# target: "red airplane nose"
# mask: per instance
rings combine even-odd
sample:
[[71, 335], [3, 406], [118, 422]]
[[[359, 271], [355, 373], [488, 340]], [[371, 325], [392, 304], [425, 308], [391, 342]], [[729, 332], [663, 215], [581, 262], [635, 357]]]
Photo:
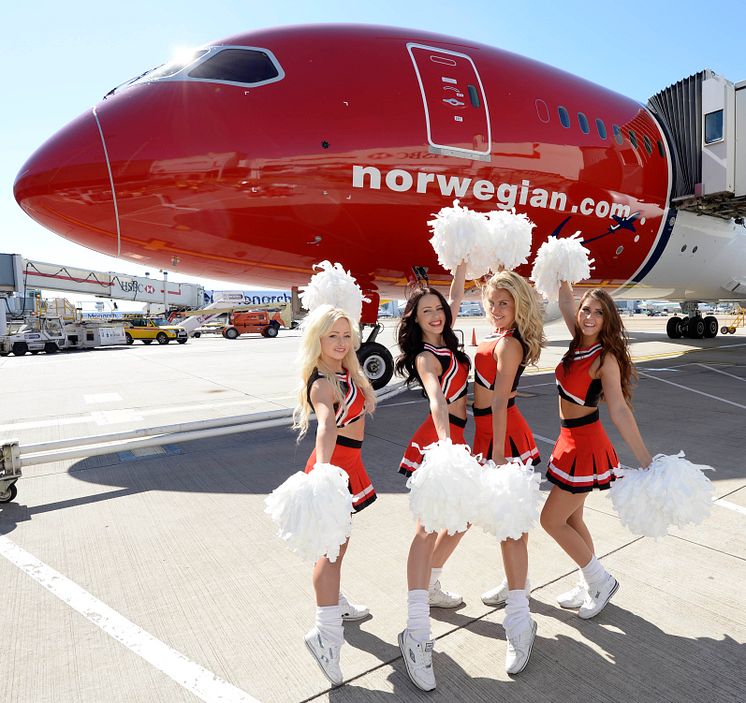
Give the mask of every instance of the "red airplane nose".
[[28, 160], [17, 175], [14, 187], [15, 198], [28, 215], [53, 232], [96, 250], [116, 255], [118, 250], [117, 217], [103, 140], [93, 112], [89, 111], [74, 120], [42, 145]]

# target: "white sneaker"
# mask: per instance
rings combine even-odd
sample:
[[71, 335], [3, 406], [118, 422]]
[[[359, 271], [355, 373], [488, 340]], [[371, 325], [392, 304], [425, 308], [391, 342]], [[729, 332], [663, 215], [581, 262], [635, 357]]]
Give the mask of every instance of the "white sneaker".
[[[507, 578], [505, 578], [498, 586], [482, 594], [481, 599], [485, 605], [493, 607], [505, 607], [507, 600], [509, 589]], [[530, 580], [527, 578], [525, 589], [527, 597], [530, 595]]]
[[406, 629], [398, 635], [399, 646], [406, 666], [407, 672], [412, 682], [420, 689], [424, 691], [430, 691], [436, 689], [436, 684], [432, 662], [433, 640], [418, 642], [411, 636], [409, 630]]
[[508, 639], [505, 660], [505, 665], [506, 673], [511, 674], [518, 674], [525, 668], [529, 660], [537, 631], [537, 624], [534, 620], [530, 618], [530, 626], [518, 635]]
[[348, 622], [362, 620], [370, 614], [370, 610], [366, 606], [358, 604], [353, 604], [348, 601], [344, 594], [340, 593], [338, 606], [341, 608], [341, 614], [342, 620]]
[[429, 591], [429, 603], [430, 607], [445, 608], [455, 608], [463, 603], [463, 599], [461, 595], [443, 590], [438, 579]]
[[601, 584], [589, 586], [586, 596], [578, 612], [579, 617], [583, 619], [590, 619], [599, 613], [606, 605], [619, 588], [619, 583], [613, 576], [609, 575]]
[[558, 595], [556, 598], [557, 603], [563, 608], [568, 609], [578, 609], [583, 603], [587, 594], [587, 586], [584, 580], [580, 579], [574, 587], [570, 590]]
[[317, 628], [315, 627], [305, 635], [304, 639], [307, 647], [315, 659], [324, 674], [336, 687], [343, 683], [343, 678], [340, 666], [340, 646], [333, 646], [326, 642]]

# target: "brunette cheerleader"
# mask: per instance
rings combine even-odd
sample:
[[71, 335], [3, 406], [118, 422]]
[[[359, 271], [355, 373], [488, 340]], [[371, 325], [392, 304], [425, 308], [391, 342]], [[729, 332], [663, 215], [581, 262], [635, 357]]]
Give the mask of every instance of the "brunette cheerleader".
[[[492, 459], [498, 467], [513, 458], [536, 465], [541, 460], [533, 435], [515, 402], [516, 389], [527, 364], [536, 364], [545, 341], [538, 296], [531, 285], [520, 275], [512, 271], [501, 271], [490, 278], [483, 290], [483, 304], [495, 331], [479, 344], [475, 357], [474, 412], [476, 430], [472, 450], [486, 461]], [[528, 662], [536, 632], [536, 624], [530, 616], [528, 596], [530, 590], [527, 579], [528, 561], [527, 543], [529, 534], [524, 533], [521, 539], [506, 539], [500, 543], [506, 578], [498, 587], [481, 595], [486, 606], [507, 606], [504, 624], [508, 645], [506, 652], [506, 672], [512, 675], [523, 670]]]
[[[321, 305], [306, 317], [301, 344], [300, 361], [302, 383], [294, 416], [294, 428], [299, 430], [299, 440], [308, 431], [310, 411], [316, 412], [317, 424], [315, 447], [306, 464], [305, 473], [311, 472], [316, 464], [332, 464], [342, 468], [348, 475], [353, 508], [357, 512], [368, 506], [377, 498], [361, 458], [366, 413], [372, 412], [375, 406], [375, 393], [361, 369], [355, 352], [360, 343], [357, 321], [353, 320], [348, 312], [330, 305]], [[338, 558], [332, 562], [325, 555], [316, 562], [313, 571], [313, 582], [317, 603], [315, 627], [305, 636], [306, 645], [332, 684], [340, 685], [343, 679], [340, 667], [340, 649], [344, 641], [342, 621], [360, 620], [369, 614], [367, 607], [350, 604], [340, 590], [340, 576], [342, 562], [349, 540], [340, 547]]]
[[580, 618], [587, 619], [599, 614], [620, 586], [596, 558], [592, 537], [583, 519], [584, 502], [590, 490], [609, 488], [619, 467], [617, 455], [599, 420], [598, 402], [605, 399], [613, 423], [641, 466], [648, 467], [653, 460], [642, 439], [631, 409], [631, 378], [634, 373], [628, 347], [628, 340], [621, 317], [611, 297], [599, 288], [585, 293], [577, 307], [570, 283], [562, 281], [559, 292], [560, 310], [573, 337], [569, 348], [555, 372], [558, 390], [561, 433], [552, 452], [547, 471], [547, 479], [554, 484], [541, 514], [542, 526], [580, 567], [581, 575], [577, 587], [557, 597], [559, 605], [565, 608], [578, 608]]
[[[416, 289], [408, 300], [398, 330], [398, 340], [402, 353], [396, 364], [397, 372], [405, 376], [408, 383], [419, 383], [429, 399], [430, 413], [410, 441], [400, 465], [400, 473], [410, 476], [422, 462], [424, 448], [439, 440], [449, 439], [455, 444], [464, 444], [467, 386], [470, 363], [468, 356], [458, 348], [458, 341], [452, 329], [452, 322], [458, 311], [463, 292], [465, 264], [456, 269], [449, 302], [435, 289], [427, 287]], [[449, 535], [446, 531], [427, 533], [419, 521], [407, 561], [408, 599], [408, 616], [406, 629], [399, 635], [399, 643], [409, 676], [416, 686], [426, 691], [435, 689], [435, 678], [432, 666], [432, 642], [430, 634], [429, 606], [451, 608], [462, 604], [462, 597], [442, 590], [439, 579], [444, 563], [454, 550], [464, 533]]]

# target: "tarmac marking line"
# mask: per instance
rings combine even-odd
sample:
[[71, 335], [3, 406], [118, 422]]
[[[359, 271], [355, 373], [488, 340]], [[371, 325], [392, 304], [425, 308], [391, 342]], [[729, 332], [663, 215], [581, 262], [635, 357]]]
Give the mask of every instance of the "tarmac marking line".
[[202, 700], [211, 703], [259, 703], [255, 698], [222, 679], [153, 636], [115, 611], [90, 593], [32, 555], [4, 536], [0, 536], [0, 554], [65, 603], [113, 638]]
[[741, 381], [746, 383], [746, 378], [741, 377], [712, 367], [705, 364], [699, 363], [694, 364], [713, 372], [721, 374]]
[[746, 507], [737, 504], [730, 501], [725, 500], [721, 498], [714, 501], [714, 504], [727, 509], [746, 515]]
[[678, 383], [639, 371], [638, 374], [643, 377], [656, 380], [660, 382], [668, 384], [715, 400], [746, 410], [746, 405], [738, 403], [692, 388], [686, 386]]

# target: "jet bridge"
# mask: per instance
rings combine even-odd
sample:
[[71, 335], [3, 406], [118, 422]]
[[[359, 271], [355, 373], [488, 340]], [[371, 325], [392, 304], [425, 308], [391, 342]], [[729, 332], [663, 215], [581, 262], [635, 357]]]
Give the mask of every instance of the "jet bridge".
[[667, 87], [649, 99], [648, 107], [663, 126], [672, 155], [673, 176], [672, 207], [727, 219], [746, 217], [746, 80], [735, 84], [707, 69]]

